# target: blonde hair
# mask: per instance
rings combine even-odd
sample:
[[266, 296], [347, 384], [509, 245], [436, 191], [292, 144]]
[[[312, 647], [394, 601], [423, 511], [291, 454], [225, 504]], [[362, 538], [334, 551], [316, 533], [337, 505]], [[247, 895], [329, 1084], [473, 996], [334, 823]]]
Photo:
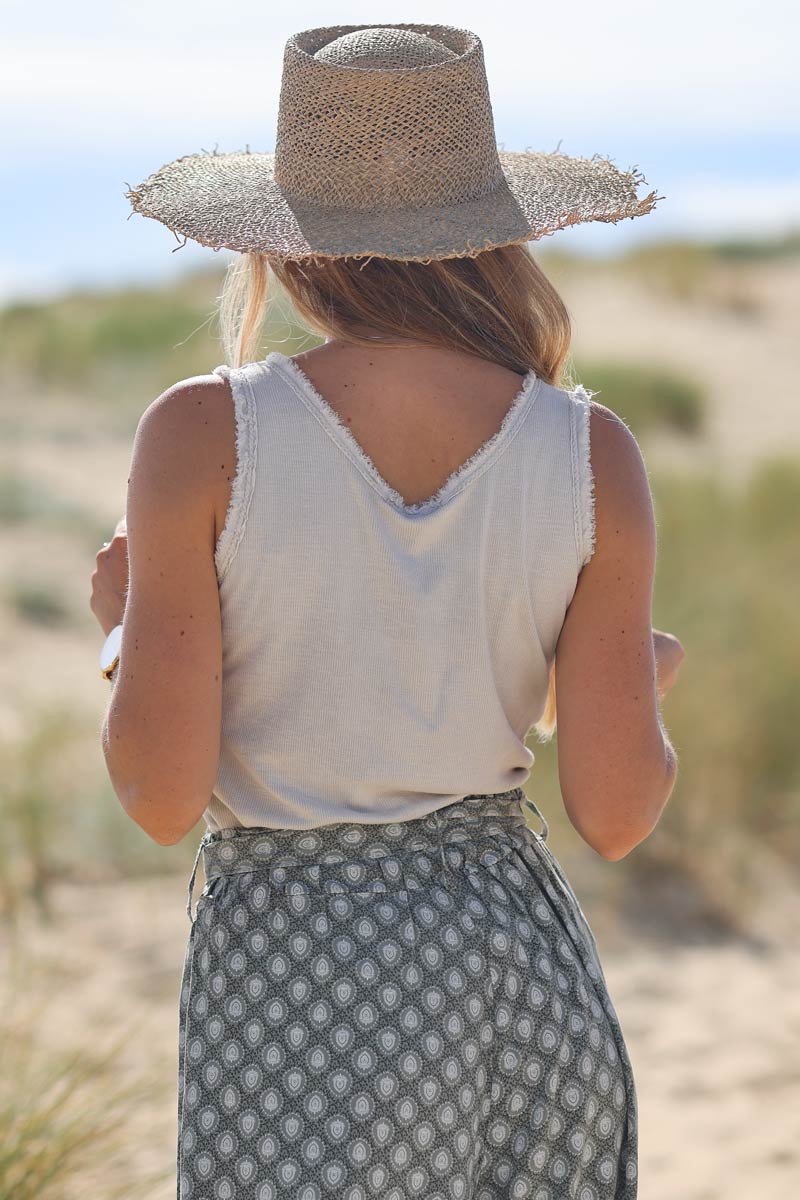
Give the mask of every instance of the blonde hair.
[[[241, 253], [228, 266], [219, 305], [220, 332], [227, 362], [234, 367], [258, 359], [270, 295], [270, 272], [297, 315], [314, 333], [355, 344], [373, 346], [382, 338], [395, 342], [398, 338], [468, 353], [524, 374], [531, 370], [552, 386], [575, 387], [568, 364], [572, 328], [564, 301], [534, 259], [528, 242], [483, 251], [477, 255], [419, 263], [376, 257], [280, 259], [256, 252]], [[555, 666], [552, 662], [545, 711], [533, 728], [541, 741], [550, 741], [556, 728]], [[378, 337], [357, 332], [366, 327]]]

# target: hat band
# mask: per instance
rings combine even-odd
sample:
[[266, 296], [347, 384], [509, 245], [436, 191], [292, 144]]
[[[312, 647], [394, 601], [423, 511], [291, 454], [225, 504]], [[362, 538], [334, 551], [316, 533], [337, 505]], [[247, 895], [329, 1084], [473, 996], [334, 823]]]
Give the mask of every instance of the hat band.
[[[274, 178], [286, 198], [321, 208], [373, 211], [386, 208], [423, 208], [444, 206], [484, 198], [505, 186], [505, 178], [497, 154], [494, 172], [453, 173], [451, 157], [436, 159], [428, 153], [413, 157], [407, 153], [385, 148], [373, 157], [368, 171], [359, 171], [345, 153], [335, 161], [317, 159], [309, 170], [313, 175], [313, 186], [303, 187], [307, 181], [296, 156], [291, 161], [291, 169], [286, 169], [285, 157], [276, 150], [274, 164]], [[322, 195], [317, 183], [322, 175], [327, 181], [327, 187]]]

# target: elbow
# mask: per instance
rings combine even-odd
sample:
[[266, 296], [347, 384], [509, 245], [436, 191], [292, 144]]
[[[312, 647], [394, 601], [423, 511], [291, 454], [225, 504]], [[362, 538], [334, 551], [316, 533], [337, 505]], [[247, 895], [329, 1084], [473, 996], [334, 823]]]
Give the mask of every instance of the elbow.
[[[143, 756], [141, 747], [128, 748], [121, 738], [110, 738], [107, 724], [103, 728], [102, 745], [108, 775], [121, 806], [132, 821], [160, 846], [176, 846], [196, 825], [206, 808], [207, 798], [201, 797], [199, 789], [186, 793], [186, 770], [175, 768], [174, 763], [155, 763], [155, 756], [145, 756], [149, 766], [144, 773], [142, 768]], [[169, 784], [170, 777], [180, 781], [180, 788]]]
[[591, 840], [585, 838], [596, 852], [607, 861], [612, 862], [620, 861], [645, 840], [653, 831], [655, 824], [645, 826], [629, 827], [617, 830], [606, 829], [602, 836], [596, 837]]
[[617, 862], [624, 858], [643, 841], [644, 841], [651, 831], [649, 831], [633, 841], [622, 841], [618, 840], [614, 842], [600, 844], [593, 847], [599, 855], [607, 861], [612, 862]]
[[143, 781], [125, 760], [122, 751], [111, 752], [108, 739], [104, 735], [103, 746], [107, 772], [120, 804], [128, 817], [159, 845], [168, 846], [177, 844], [195, 827], [208, 802], [195, 794], [188, 795], [181, 793], [161, 782]]
[[121, 804], [127, 814], [153, 841], [162, 846], [171, 846], [177, 844], [193, 829], [200, 817], [202, 812], [196, 804], [189, 807], [177, 804], [162, 794], [156, 797], [152, 797], [129, 793], [124, 799], [120, 797]]
[[677, 761], [673, 748], [669, 746], [655, 776], [652, 771], [646, 777], [638, 773], [628, 799], [617, 790], [609, 800], [593, 807], [596, 824], [589, 829], [584, 821], [571, 820], [579, 834], [601, 857], [610, 862], [620, 861], [650, 836], [656, 828], [673, 789], [677, 775]]
[[652, 829], [643, 829], [635, 831], [630, 828], [624, 830], [614, 830], [608, 827], [599, 834], [589, 835], [583, 831], [581, 835], [594, 851], [607, 861], [616, 862], [624, 858], [643, 841], [648, 837]]

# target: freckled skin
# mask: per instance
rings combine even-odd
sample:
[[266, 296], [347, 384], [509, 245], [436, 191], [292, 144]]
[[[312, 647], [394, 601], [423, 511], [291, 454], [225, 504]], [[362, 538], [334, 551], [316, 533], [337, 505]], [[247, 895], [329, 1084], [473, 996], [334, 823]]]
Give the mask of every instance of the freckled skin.
[[652, 832], [671, 793], [677, 773], [677, 758], [661, 722], [658, 662], [656, 656], [657, 631], [652, 629], [652, 602], [656, 557], [655, 517], [645, 464], [632, 433], [611, 410], [593, 400], [589, 410], [591, 461], [595, 484], [596, 545], [594, 553], [581, 571], [557, 645], [555, 659], [558, 735], [557, 743], [559, 780], [565, 808], [577, 832], [604, 857], [615, 860], [624, 856]]
[[[228, 382], [208, 375], [178, 385], [147, 411], [138, 431], [129, 483], [129, 539], [136, 558], [125, 628], [137, 651], [137, 672], [122, 672], [104, 728], [104, 746], [113, 784], [132, 817], [163, 845], [178, 840], [196, 824], [212, 788], [218, 763], [221, 692], [221, 642], [219, 596], [212, 555], [230, 503], [236, 432]], [[604, 857], [619, 858], [650, 833], [672, 788], [675, 762], [660, 724], [651, 607], [655, 546], [652, 500], [638, 447], [626, 426], [610, 410], [591, 401], [591, 445], [596, 484], [597, 549], [580, 573], [559, 640], [555, 660], [558, 701], [558, 766], [565, 807], [578, 833]], [[294, 357], [319, 391], [344, 420], [384, 478], [410, 505], [428, 499], [497, 430], [520, 384], [520, 375], [502, 366], [432, 347], [382, 346], [377, 360], [368, 359], [363, 348], [330, 343]], [[228, 461], [218, 462], [219, 448], [230, 449]]]
[[520, 387], [522, 375], [496, 363], [479, 360], [465, 362], [466, 356], [436, 347], [393, 345], [382, 347], [380, 359], [367, 359], [363, 348], [330, 341], [293, 358], [369, 457], [382, 477], [409, 505], [429, 499], [497, 430]]
[[[155, 840], [170, 845], [194, 827], [213, 786], [219, 755], [221, 681], [221, 638], [218, 588], [213, 555], [223, 497], [227, 503], [230, 494], [232, 458], [218, 459], [220, 446], [235, 448], [235, 426], [229, 384], [215, 375], [180, 382], [150, 405], [138, 425], [128, 483], [127, 523], [129, 586], [125, 607], [120, 669], [103, 726], [103, 747], [111, 781], [125, 810]], [[137, 671], [130, 670], [135, 653]]]

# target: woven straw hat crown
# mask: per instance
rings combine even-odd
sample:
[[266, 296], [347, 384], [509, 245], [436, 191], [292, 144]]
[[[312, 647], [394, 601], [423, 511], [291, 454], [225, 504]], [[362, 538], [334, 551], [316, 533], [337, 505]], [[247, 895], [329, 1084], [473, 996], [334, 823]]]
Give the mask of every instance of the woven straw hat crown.
[[290, 194], [320, 203], [366, 210], [378, 207], [447, 205], [486, 195], [503, 183], [480, 42], [474, 35], [442, 29], [424, 33], [412, 28], [381, 28], [353, 29], [318, 47], [319, 38], [307, 33], [290, 40], [286, 50], [275, 159], [275, 180]]
[[473, 254], [490, 247], [534, 239], [574, 223], [591, 220], [615, 221], [649, 212], [659, 197], [636, 198], [639, 171], [620, 172], [607, 158], [575, 158], [555, 152], [509, 152], [498, 149], [481, 41], [473, 32], [440, 25], [395, 24], [325, 27], [293, 34], [285, 45], [275, 152], [195, 153], [168, 163], [128, 194], [135, 211], [163, 222], [176, 233], [214, 247], [258, 251], [282, 257], [368, 255], [421, 260]]

